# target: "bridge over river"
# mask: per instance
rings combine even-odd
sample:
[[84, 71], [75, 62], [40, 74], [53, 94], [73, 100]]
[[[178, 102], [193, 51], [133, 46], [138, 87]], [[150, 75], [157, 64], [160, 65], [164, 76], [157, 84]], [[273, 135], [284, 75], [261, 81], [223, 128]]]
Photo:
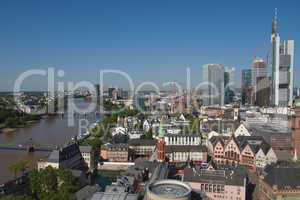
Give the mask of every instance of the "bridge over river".
[[24, 142], [26, 143], [16, 144], [0, 144], [0, 150], [6, 150], [21, 151], [34, 152], [36, 151], [51, 152], [51, 151], [59, 148], [58, 146], [51, 144], [53, 145], [47, 144], [36, 144], [32, 142]]

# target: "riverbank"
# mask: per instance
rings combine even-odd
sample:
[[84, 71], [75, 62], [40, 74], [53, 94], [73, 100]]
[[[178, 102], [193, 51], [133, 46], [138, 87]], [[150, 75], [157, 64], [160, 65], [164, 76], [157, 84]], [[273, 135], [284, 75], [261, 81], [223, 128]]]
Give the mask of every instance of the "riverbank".
[[[69, 119], [67, 114], [63, 115], [58, 114], [42, 115], [40, 120], [27, 120], [28, 124], [22, 128], [17, 128], [5, 129], [4, 131], [9, 133], [0, 133], [0, 144], [10, 144], [19, 145], [31, 143], [35, 144], [52, 145], [54, 144], [58, 146], [61, 146], [69, 142], [73, 137], [78, 135], [80, 130], [80, 120], [85, 119], [92, 124], [98, 120], [95, 113], [89, 113], [86, 115], [78, 115], [74, 116], [74, 123], [72, 126], [68, 124], [68, 119]], [[1, 162], [0, 169], [0, 182], [11, 180], [14, 176], [8, 169], [9, 166], [14, 163], [21, 159], [30, 161], [31, 169], [36, 165], [36, 161], [40, 159], [44, 159], [48, 157], [46, 152], [36, 152], [29, 154], [24, 151], [0, 150], [0, 158]], [[76, 104], [82, 107], [88, 107], [88, 102], [80, 99], [76, 99]], [[1, 130], [8, 127], [0, 126]]]
[[18, 129], [30, 127], [39, 122], [42, 118], [39, 118], [41, 119], [27, 121], [24, 125], [20, 125], [16, 127], [6, 127], [4, 126], [0, 128], [0, 135], [1, 133], [5, 134], [12, 133], [18, 130]]
[[14, 173], [9, 170], [9, 166], [17, 162], [17, 161], [24, 160], [29, 162], [27, 170], [31, 170], [36, 169], [36, 164], [39, 159], [45, 159], [49, 156], [49, 152], [42, 152], [28, 153], [25, 151], [17, 151], [5, 150], [1, 150], [0, 152], [0, 156], [2, 163], [0, 166], [0, 184], [2, 184], [6, 182], [14, 179]]
[[3, 134], [11, 133], [17, 130], [15, 129], [17, 128], [1, 128], [0, 131], [0, 133], [5, 133]]

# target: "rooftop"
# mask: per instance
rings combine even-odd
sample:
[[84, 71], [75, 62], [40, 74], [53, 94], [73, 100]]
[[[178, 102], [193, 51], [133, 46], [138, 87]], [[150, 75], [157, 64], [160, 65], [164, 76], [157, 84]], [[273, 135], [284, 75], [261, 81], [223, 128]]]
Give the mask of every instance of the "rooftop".
[[154, 194], [160, 196], [167, 198], [174, 199], [190, 195], [191, 191], [191, 187], [186, 184], [180, 181], [172, 180], [163, 180], [152, 183], [148, 187], [148, 191], [149, 191]]
[[91, 153], [92, 151], [92, 147], [90, 146], [79, 146], [81, 154], [82, 153]]
[[230, 185], [243, 186], [247, 175], [246, 171], [241, 168], [236, 168], [228, 170], [207, 170], [191, 168], [185, 168], [184, 171], [183, 181], [188, 182], [193, 182], [210, 183], [214, 183]]
[[77, 143], [71, 143], [58, 150], [53, 150], [50, 154], [48, 158], [48, 161], [51, 162], [55, 162], [57, 163], [66, 160], [79, 154], [80, 154], [80, 152], [79, 147]]
[[264, 181], [270, 185], [271, 187], [273, 186], [277, 186], [278, 189], [300, 189], [300, 168], [298, 167], [290, 167], [272, 166], [268, 166], [265, 170], [266, 175], [264, 177]]
[[167, 145], [166, 148], [166, 153], [179, 152], [207, 152], [207, 148], [205, 146], [199, 145]]
[[156, 144], [156, 140], [154, 139], [130, 139], [128, 143], [131, 146], [155, 146]]
[[138, 194], [129, 194], [125, 192], [121, 193], [98, 192], [96, 193], [95, 193], [91, 199], [92, 200], [137, 200], [138, 198]]
[[77, 191], [75, 195], [77, 200], [83, 200], [90, 199], [94, 193], [98, 192], [102, 189], [98, 186], [100, 185], [94, 185], [92, 186], [88, 185], [84, 187], [78, 191]]

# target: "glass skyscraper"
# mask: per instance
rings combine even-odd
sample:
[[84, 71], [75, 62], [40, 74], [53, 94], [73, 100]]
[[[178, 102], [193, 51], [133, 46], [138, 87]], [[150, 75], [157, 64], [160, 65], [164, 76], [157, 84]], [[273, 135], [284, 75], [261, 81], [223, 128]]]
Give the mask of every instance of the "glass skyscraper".
[[203, 66], [203, 81], [202, 85], [203, 93], [202, 92], [203, 105], [209, 106], [210, 105], [224, 105], [224, 68], [222, 65], [218, 64], [207, 64]]

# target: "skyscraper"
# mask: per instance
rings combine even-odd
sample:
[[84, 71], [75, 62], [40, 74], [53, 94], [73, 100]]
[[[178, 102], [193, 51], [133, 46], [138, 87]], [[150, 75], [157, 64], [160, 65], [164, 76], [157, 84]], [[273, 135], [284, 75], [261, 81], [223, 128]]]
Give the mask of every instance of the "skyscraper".
[[259, 77], [257, 78], [256, 93], [255, 95], [256, 97], [255, 105], [261, 107], [271, 106], [270, 105], [270, 89], [271, 91], [270, 84], [271, 86], [270, 82], [271, 82], [269, 77], [267, 76], [265, 77]]
[[218, 64], [207, 64], [203, 66], [203, 99], [203, 104], [207, 106], [210, 105], [224, 105], [224, 68], [222, 65]]
[[275, 11], [275, 16], [272, 23], [272, 33], [271, 37], [272, 47], [272, 104], [275, 106], [292, 106], [293, 98], [293, 79], [294, 57], [294, 40], [289, 40], [280, 42], [280, 38], [277, 29], [277, 11]]
[[253, 61], [252, 68], [252, 85], [253, 89], [252, 94], [252, 104], [254, 104], [258, 106], [268, 106], [270, 101], [270, 85], [269, 81], [267, 65], [264, 61], [263, 59], [259, 58], [256, 57]]
[[242, 73], [241, 88], [244, 88], [251, 87], [252, 83], [252, 73], [251, 69], [244, 69], [243, 68]]
[[235, 96], [235, 68], [233, 67], [227, 67], [225, 68], [224, 77], [224, 87], [225, 85], [224, 92], [224, 100], [225, 104], [229, 104], [233, 102], [234, 94]]
[[229, 87], [231, 90], [235, 91], [235, 68], [233, 67], [226, 67], [225, 70], [226, 77], [229, 79], [225, 80], [224, 78], [224, 83], [225, 87]]
[[97, 84], [95, 85], [96, 95], [98, 98], [100, 95], [100, 86], [101, 85]]
[[248, 104], [252, 103], [251, 102], [252, 85], [252, 73], [251, 69], [246, 69], [242, 70], [242, 72], [241, 86], [242, 92], [242, 103], [243, 105]]

